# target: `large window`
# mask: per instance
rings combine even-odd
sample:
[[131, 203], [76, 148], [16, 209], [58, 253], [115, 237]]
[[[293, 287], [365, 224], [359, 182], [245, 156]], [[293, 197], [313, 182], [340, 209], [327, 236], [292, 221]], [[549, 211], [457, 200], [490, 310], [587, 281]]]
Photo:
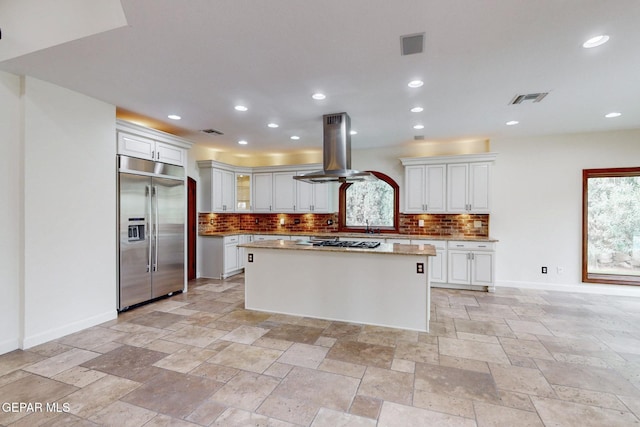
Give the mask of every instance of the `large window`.
[[340, 207], [339, 226], [342, 231], [362, 231], [398, 232], [398, 212], [399, 204], [397, 183], [390, 177], [379, 172], [371, 171], [379, 180], [373, 181], [366, 181], [342, 184], [340, 188]]
[[620, 168], [616, 169], [592, 169], [583, 171], [583, 261], [582, 276], [584, 282], [640, 285], [640, 168]]

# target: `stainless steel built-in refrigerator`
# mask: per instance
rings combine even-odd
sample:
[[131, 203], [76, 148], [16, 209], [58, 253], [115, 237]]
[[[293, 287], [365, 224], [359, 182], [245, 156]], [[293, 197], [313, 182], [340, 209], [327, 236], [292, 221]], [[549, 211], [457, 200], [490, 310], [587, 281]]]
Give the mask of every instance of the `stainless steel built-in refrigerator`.
[[118, 310], [124, 310], [136, 304], [148, 301], [183, 289], [185, 284], [185, 264], [184, 260], [186, 195], [184, 167], [118, 155], [118, 233], [119, 237], [118, 266]]

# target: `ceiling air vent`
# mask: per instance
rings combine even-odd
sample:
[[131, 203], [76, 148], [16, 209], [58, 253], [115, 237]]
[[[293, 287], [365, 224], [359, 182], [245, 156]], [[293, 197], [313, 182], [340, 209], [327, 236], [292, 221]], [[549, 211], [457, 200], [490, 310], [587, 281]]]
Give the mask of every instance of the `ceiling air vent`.
[[400, 37], [401, 41], [401, 54], [402, 56], [421, 53], [423, 52], [424, 38], [425, 33], [416, 34], [406, 35]]
[[203, 129], [201, 132], [209, 134], [224, 135], [223, 132], [213, 129]]
[[527, 102], [532, 102], [536, 103], [542, 101], [542, 99], [548, 95], [548, 92], [544, 92], [540, 93], [536, 93], [516, 95], [508, 104], [513, 105], [521, 104]]
[[423, 140], [425, 139], [424, 135], [415, 135], [414, 138], [414, 140]]

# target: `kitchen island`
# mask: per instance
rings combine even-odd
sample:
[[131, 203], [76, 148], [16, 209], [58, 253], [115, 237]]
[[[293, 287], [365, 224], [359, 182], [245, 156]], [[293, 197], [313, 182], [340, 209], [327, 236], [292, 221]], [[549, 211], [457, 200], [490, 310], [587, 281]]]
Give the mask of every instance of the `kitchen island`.
[[324, 247], [314, 246], [308, 241], [271, 240], [243, 244], [238, 246], [245, 248], [245, 305], [247, 309], [340, 321], [368, 324], [428, 332], [430, 312], [430, 289], [428, 270], [428, 257], [436, 254], [434, 246], [428, 245], [384, 244], [374, 248]]

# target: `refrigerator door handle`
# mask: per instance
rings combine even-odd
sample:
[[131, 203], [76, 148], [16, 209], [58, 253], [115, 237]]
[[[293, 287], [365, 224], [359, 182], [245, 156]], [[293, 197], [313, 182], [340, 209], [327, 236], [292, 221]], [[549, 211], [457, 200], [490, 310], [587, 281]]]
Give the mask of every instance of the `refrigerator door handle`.
[[[147, 205], [148, 209], [146, 230], [147, 236], [145, 236], [145, 240], [151, 237], [150, 226], [150, 218], [152, 210], [151, 190], [151, 186], [147, 184], [146, 188], [146, 192], [145, 196], [147, 199]], [[150, 272], [152, 261], [152, 253], [150, 243], [147, 247], [147, 254], [148, 252], [146, 271]]]
[[155, 198], [154, 213], [155, 216], [153, 229], [154, 239], [154, 256], [153, 271], [158, 271], [158, 233], [159, 219], [158, 196], [158, 187], [153, 185], [153, 197]]

